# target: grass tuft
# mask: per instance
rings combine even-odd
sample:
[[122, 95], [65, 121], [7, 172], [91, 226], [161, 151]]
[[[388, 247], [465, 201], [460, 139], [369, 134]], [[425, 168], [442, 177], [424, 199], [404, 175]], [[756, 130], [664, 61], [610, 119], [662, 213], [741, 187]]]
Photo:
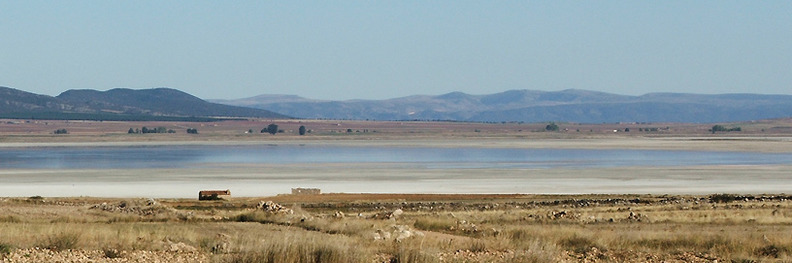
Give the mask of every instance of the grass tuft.
[[0, 255], [4, 255], [3, 256], [10, 254], [16, 248], [12, 245], [7, 243], [0, 243]]
[[774, 245], [766, 245], [768, 246], [761, 247], [756, 250], [756, 254], [763, 257], [778, 258], [781, 251], [782, 250], [778, 247]]
[[456, 221], [452, 219], [441, 218], [429, 217], [422, 217], [415, 220], [414, 224], [413, 224], [415, 228], [428, 231], [446, 232], [452, 229], [456, 225]]
[[577, 253], [584, 253], [593, 247], [595, 247], [601, 250], [604, 250], [600, 244], [598, 244], [593, 238], [577, 235], [573, 235], [573, 236], [561, 239], [559, 242], [559, 245]]
[[77, 248], [77, 247], [80, 242], [81, 236], [79, 233], [71, 232], [64, 232], [48, 236], [40, 245], [40, 247], [50, 249], [55, 251], [59, 251], [73, 249]]
[[389, 263], [411, 263], [415, 262], [420, 263], [426, 263], [439, 262], [439, 259], [433, 256], [426, 253], [420, 249], [416, 248], [406, 248], [401, 246], [396, 249], [394, 254], [389, 259]]
[[17, 217], [12, 215], [8, 215], [6, 216], [0, 217], [0, 223], [19, 223], [23, 221]]

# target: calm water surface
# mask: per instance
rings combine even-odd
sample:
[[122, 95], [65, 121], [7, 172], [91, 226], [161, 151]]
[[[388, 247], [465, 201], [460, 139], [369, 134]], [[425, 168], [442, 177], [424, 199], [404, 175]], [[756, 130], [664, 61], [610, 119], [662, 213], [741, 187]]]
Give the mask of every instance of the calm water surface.
[[308, 145], [260, 146], [182, 146], [128, 147], [71, 147], [0, 149], [0, 169], [103, 169], [184, 168], [204, 164], [227, 164], [244, 163], [267, 164], [324, 163], [408, 163], [428, 169], [463, 168], [545, 168], [564, 167], [569, 168], [643, 166], [731, 165], [757, 165], [792, 164], [792, 153], [780, 153], [637, 150], [528, 149], [476, 148], [365, 147], [351, 147]]

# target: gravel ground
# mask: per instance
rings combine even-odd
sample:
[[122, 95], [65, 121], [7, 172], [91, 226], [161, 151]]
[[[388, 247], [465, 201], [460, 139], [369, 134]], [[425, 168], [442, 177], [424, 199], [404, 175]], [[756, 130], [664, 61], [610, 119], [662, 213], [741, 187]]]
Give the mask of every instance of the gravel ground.
[[159, 262], [175, 263], [188, 262], [211, 262], [207, 255], [197, 252], [146, 251], [124, 251], [120, 252], [112, 258], [108, 257], [104, 251], [98, 250], [74, 250], [54, 251], [47, 249], [33, 248], [15, 250], [8, 254], [0, 258], [0, 262], [4, 263], [29, 262], [64, 262], [90, 262], [94, 263], [113, 262], [150, 262], [154, 263]]

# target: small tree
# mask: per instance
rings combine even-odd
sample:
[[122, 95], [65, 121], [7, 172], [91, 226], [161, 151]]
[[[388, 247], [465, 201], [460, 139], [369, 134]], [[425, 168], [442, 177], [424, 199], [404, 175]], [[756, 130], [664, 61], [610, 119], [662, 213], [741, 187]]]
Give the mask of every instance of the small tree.
[[54, 133], [55, 134], [68, 134], [68, 131], [65, 129], [57, 129], [59, 130], [55, 130]]
[[187, 131], [188, 134], [198, 134], [198, 130], [194, 128], [188, 128]]
[[266, 129], [262, 130], [262, 133], [266, 131], [267, 132], [273, 135], [277, 134], [279, 129], [278, 130], [278, 125], [273, 123], [273, 124], [268, 125]]
[[298, 130], [299, 135], [305, 135], [306, 131], [306, 127], [304, 126], [300, 126]]
[[132, 128], [131, 127], [128, 131], [128, 134], [132, 134], [136, 133], [134, 129]]
[[553, 122], [549, 124], [544, 128], [548, 131], [557, 131], [559, 130], [559, 126]]

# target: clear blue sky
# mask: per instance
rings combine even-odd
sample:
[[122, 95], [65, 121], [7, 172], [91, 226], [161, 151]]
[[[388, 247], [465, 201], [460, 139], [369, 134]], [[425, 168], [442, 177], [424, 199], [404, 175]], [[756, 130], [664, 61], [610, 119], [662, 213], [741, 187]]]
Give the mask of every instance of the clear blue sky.
[[633, 95], [656, 92], [792, 94], [792, 1], [368, 1], [50, 1], [0, 0], [0, 85], [53, 96], [68, 89], [91, 89], [173, 87], [203, 98], [231, 99], [266, 94], [291, 94], [320, 99], [382, 99], [418, 94], [434, 95], [457, 91], [480, 95], [514, 89], [557, 90], [574, 88]]

